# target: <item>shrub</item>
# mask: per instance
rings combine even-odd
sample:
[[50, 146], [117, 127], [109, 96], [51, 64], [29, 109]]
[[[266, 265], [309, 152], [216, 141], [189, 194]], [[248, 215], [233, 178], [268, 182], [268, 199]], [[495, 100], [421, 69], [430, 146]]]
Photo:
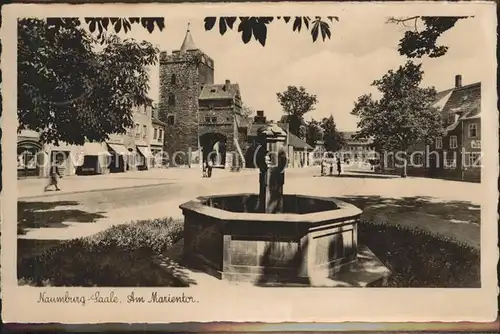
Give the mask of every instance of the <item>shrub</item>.
[[54, 247], [39, 255], [22, 260], [18, 264], [18, 277], [20, 282], [40, 286], [185, 286], [182, 282], [155, 261], [155, 255], [162, 253], [182, 238], [183, 221], [168, 218], [135, 222], [128, 224], [114, 226], [93, 236], [75, 239]]
[[363, 222], [359, 223], [358, 239], [359, 243], [368, 246], [383, 263], [391, 269], [392, 273], [386, 285], [393, 287], [446, 287], [451, 288], [480, 287], [480, 252], [470, 246], [442, 236], [438, 236], [418, 228], [412, 229], [397, 225], [379, 224], [372, 222]]

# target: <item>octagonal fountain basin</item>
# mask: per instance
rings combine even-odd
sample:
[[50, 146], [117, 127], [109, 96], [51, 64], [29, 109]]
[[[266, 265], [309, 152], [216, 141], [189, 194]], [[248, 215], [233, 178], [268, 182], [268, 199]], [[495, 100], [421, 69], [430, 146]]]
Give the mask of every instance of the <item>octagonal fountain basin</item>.
[[283, 213], [270, 214], [259, 211], [259, 196], [255, 194], [233, 194], [227, 195], [200, 197], [196, 200], [185, 203], [180, 206], [184, 216], [184, 261], [186, 265], [200, 269], [220, 279], [243, 281], [250, 281], [255, 283], [280, 282], [308, 284], [311, 277], [332, 277], [357, 260], [357, 224], [362, 211], [353, 205], [336, 199], [297, 195], [283, 195]]

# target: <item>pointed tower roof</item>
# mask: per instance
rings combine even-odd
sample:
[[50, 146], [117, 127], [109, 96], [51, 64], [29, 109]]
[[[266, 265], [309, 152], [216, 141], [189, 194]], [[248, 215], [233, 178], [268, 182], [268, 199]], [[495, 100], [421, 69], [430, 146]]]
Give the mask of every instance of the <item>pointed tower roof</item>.
[[180, 50], [181, 53], [183, 53], [190, 50], [196, 50], [198, 49], [195, 45], [192, 37], [190, 32], [190, 28], [189, 27], [190, 23], [188, 23], [188, 26], [184, 40]]

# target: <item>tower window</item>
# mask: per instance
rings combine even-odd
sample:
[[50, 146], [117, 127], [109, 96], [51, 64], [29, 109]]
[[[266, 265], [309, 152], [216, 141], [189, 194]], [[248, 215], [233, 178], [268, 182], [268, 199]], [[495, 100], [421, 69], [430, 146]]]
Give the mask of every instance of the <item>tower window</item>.
[[175, 121], [175, 116], [173, 115], [168, 115], [167, 118], [167, 124], [170, 125], [174, 125]]
[[176, 83], [176, 75], [174, 74], [172, 74], [171, 79], [171, 83], [172, 85], [176, 85], [177, 81]]
[[170, 106], [174, 106], [176, 102], [175, 99], [175, 95], [171, 94], [168, 99], [168, 103]]

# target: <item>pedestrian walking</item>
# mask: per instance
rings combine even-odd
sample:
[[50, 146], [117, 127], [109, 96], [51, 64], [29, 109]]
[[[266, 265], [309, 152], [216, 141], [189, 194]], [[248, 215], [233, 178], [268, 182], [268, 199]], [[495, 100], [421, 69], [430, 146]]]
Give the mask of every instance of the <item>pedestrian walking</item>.
[[202, 176], [203, 178], [207, 177], [207, 161], [202, 161], [201, 167], [202, 169]]
[[58, 178], [62, 178], [62, 176], [57, 165], [57, 162], [53, 162], [51, 166], [49, 175], [50, 179], [49, 178], [49, 183], [44, 189], [45, 192], [49, 190], [47, 189], [52, 186], [54, 186], [56, 191], [60, 191], [61, 190], [58, 186]]
[[209, 159], [208, 162], [208, 168], [207, 172], [208, 174], [208, 178], [211, 178], [212, 174], [213, 167], [213, 163], [211, 159]]
[[342, 175], [341, 174], [341, 162], [340, 158], [337, 158], [337, 168], [338, 176]]
[[321, 176], [324, 176], [325, 174], [326, 164], [325, 160], [322, 160], [321, 163]]
[[329, 174], [330, 176], [333, 175], [333, 160], [334, 159], [330, 160], [329, 165]]

